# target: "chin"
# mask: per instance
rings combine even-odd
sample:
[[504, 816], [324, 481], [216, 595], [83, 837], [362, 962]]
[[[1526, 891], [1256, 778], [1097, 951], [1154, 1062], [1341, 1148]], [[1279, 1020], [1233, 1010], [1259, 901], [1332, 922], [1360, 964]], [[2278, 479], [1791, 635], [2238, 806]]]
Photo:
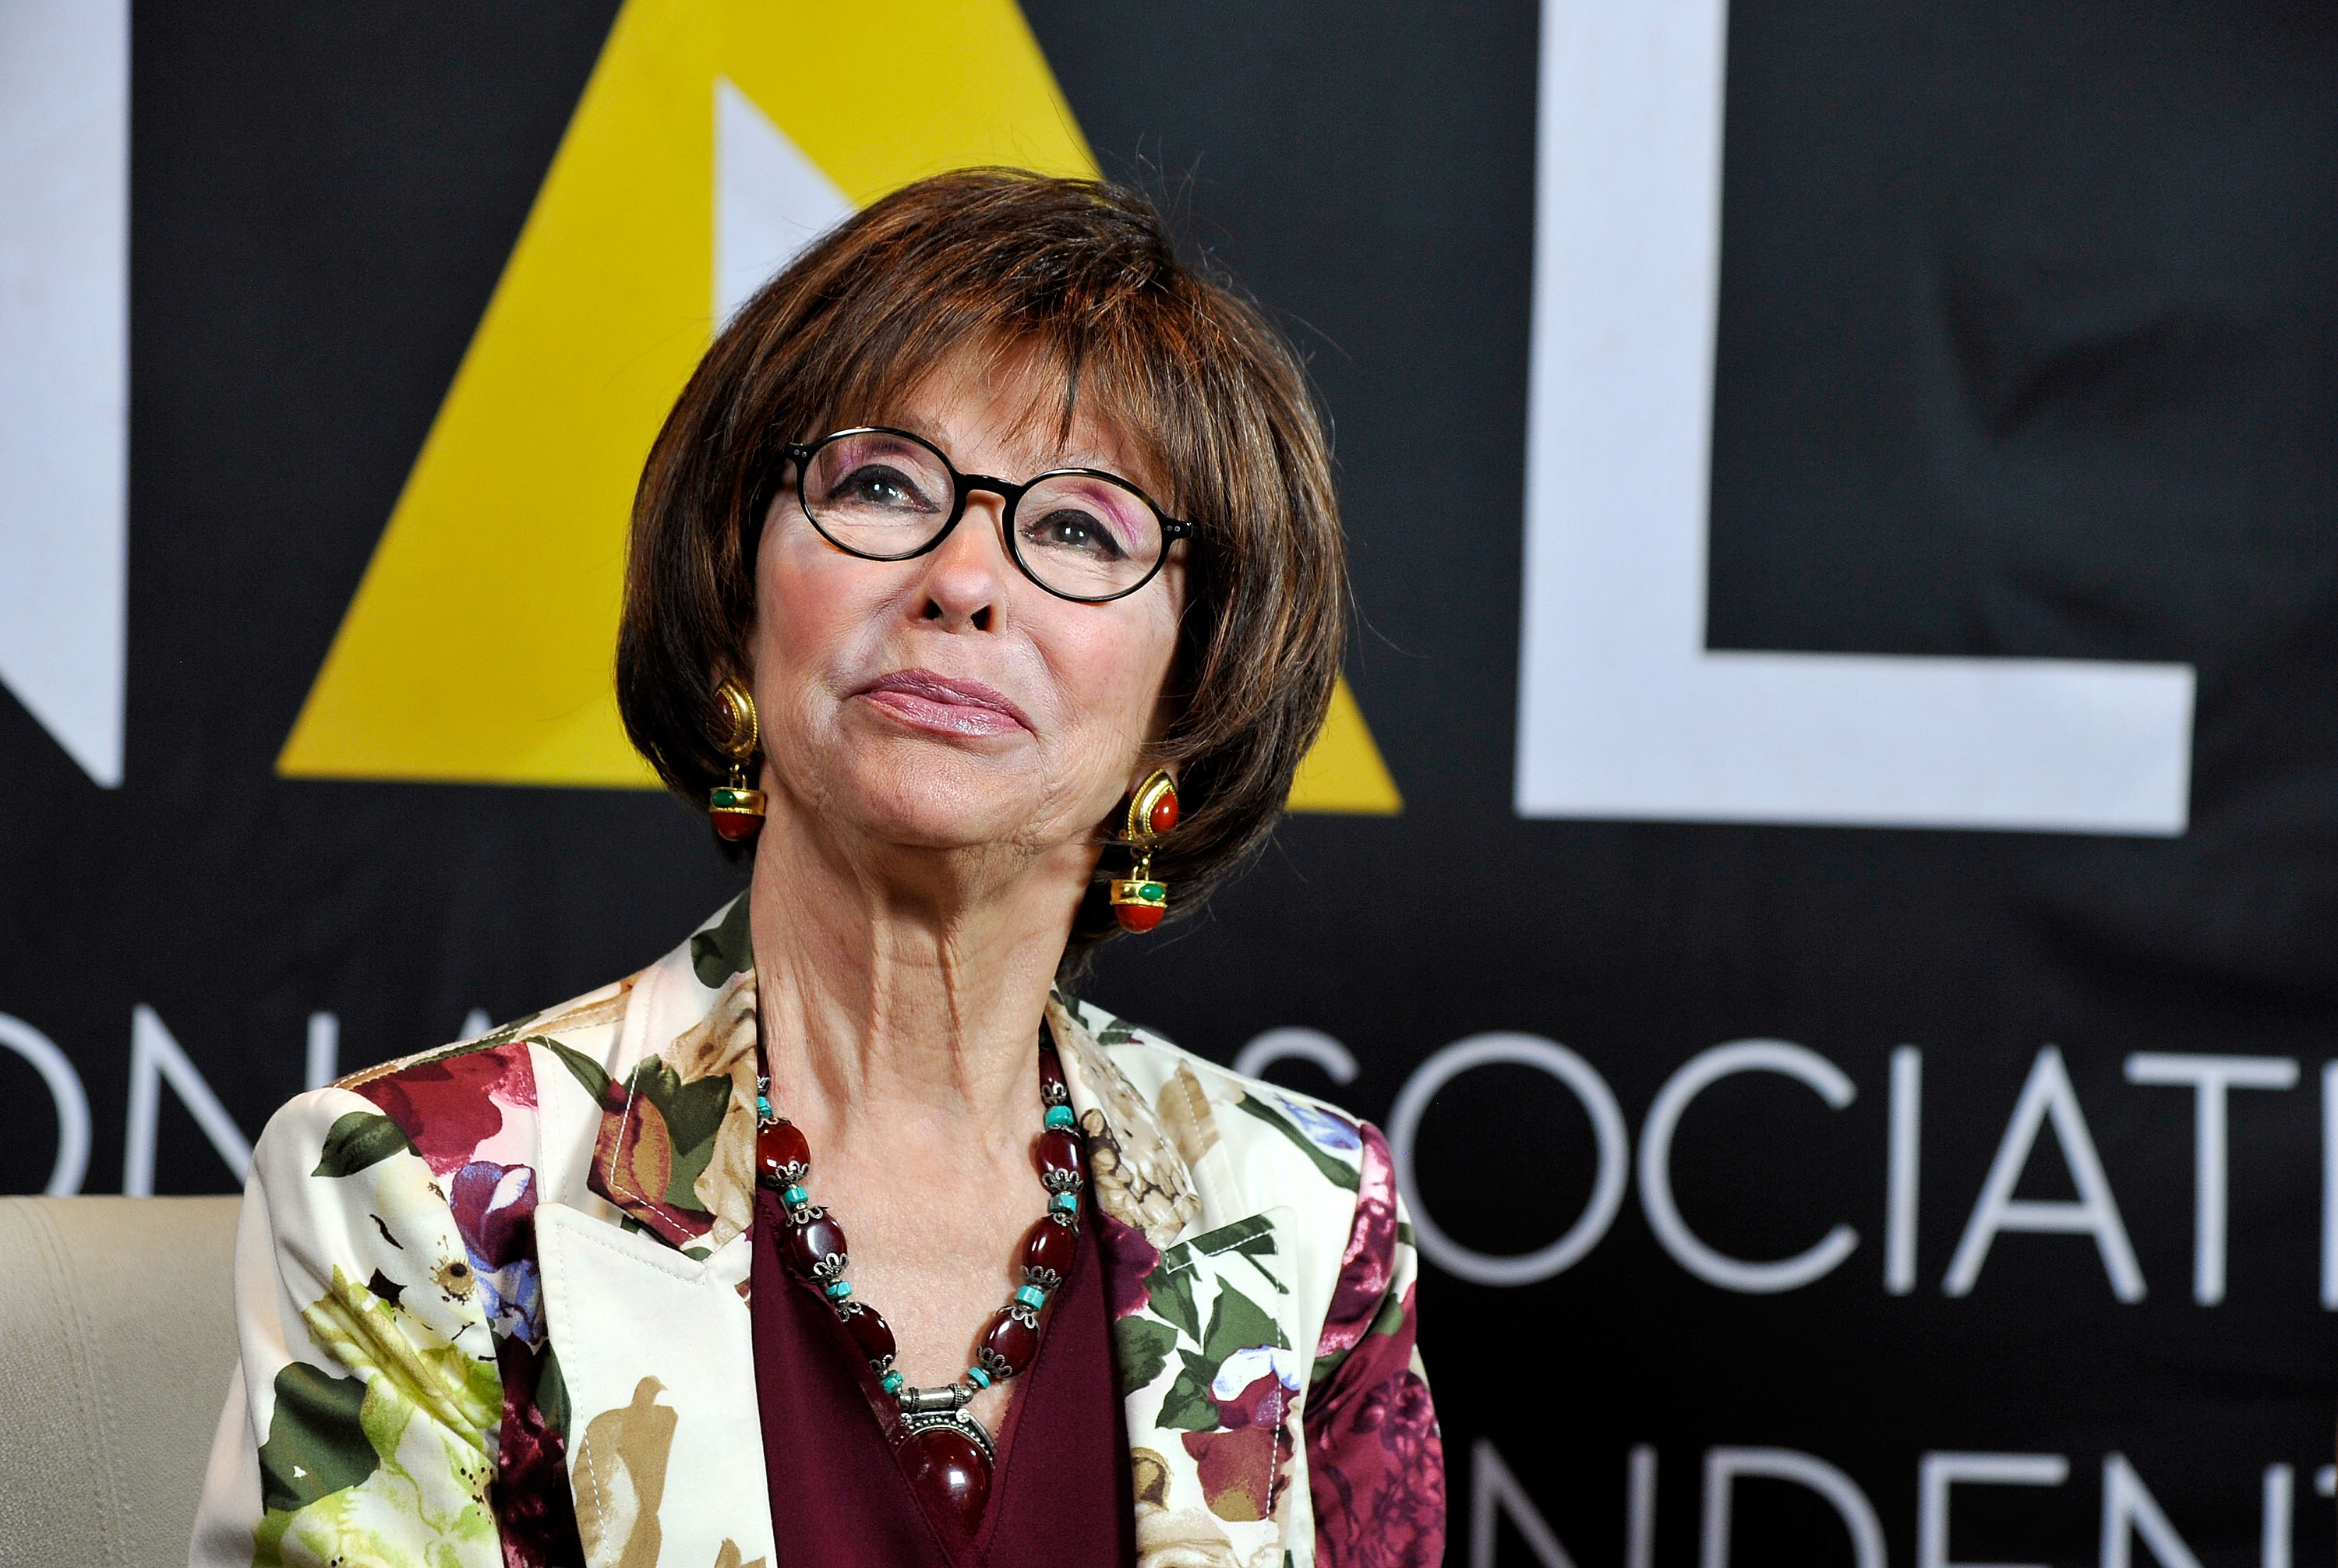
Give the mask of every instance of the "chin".
[[919, 764], [877, 769], [852, 780], [851, 799], [834, 799], [832, 804], [876, 839], [907, 848], [949, 850], [1027, 838], [1042, 807], [1022, 779], [1010, 781], [986, 776], [990, 770], [966, 765], [966, 759], [919, 759]]

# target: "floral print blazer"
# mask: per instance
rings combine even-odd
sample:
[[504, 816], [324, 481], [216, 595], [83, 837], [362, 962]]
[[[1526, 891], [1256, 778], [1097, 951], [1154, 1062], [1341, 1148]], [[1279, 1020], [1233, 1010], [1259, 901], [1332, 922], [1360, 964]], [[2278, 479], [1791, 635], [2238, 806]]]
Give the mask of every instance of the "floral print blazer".
[[[275, 1115], [255, 1151], [235, 1259], [241, 1362], [218, 1432], [193, 1543], [192, 1568], [282, 1563], [426, 1567], [751, 1568], [774, 1551], [747, 1310], [757, 997], [742, 897], [657, 965], [550, 1013], [303, 1094]], [[1438, 1563], [1445, 1528], [1442, 1451], [1414, 1342], [1415, 1251], [1380, 1132], [1304, 1097], [1236, 1076], [1090, 1007], [1056, 998], [1046, 1011], [1088, 1153], [1110, 1290], [1144, 1568], [1342, 1568]]]

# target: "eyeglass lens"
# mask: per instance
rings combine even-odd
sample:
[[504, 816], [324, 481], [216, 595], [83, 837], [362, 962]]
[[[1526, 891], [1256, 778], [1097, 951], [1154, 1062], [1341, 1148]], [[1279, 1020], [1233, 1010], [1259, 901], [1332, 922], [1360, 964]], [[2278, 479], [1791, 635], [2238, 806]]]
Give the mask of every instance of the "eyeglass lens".
[[[940, 455], [917, 441], [888, 432], [856, 432], [828, 440], [815, 450], [801, 478], [804, 510], [823, 534], [846, 550], [877, 560], [900, 560], [918, 554], [948, 524], [955, 499], [955, 479]], [[1164, 547], [1163, 531], [1154, 513], [1136, 492], [1106, 477], [1058, 474], [1032, 485], [1015, 503], [1009, 519], [1010, 548], [1032, 576], [1057, 594], [1076, 599], [1105, 599], [1135, 587], [1154, 571]]]

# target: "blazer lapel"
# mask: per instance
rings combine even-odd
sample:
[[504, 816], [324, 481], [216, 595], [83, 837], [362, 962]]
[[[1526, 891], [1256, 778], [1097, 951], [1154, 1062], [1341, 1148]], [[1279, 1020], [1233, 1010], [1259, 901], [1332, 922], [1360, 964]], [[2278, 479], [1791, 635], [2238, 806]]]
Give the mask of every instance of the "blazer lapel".
[[677, 952], [643, 974], [629, 994], [618, 1044], [606, 1065], [559, 1042], [557, 1019], [540, 1036], [593, 1101], [590, 1159], [535, 1210], [535, 1235], [546, 1318], [566, 1393], [569, 1479], [589, 1568], [752, 1568], [774, 1556], [746, 1286], [751, 1260], [756, 1012], [742, 897]]
[[735, 1568], [772, 1559], [773, 1545], [748, 1308], [742, 1295], [751, 1238], [742, 1234], [703, 1260], [565, 1205], [545, 1203], [535, 1211], [536, 1238], [547, 1320], [569, 1398], [569, 1467], [580, 1534], [590, 1568]]

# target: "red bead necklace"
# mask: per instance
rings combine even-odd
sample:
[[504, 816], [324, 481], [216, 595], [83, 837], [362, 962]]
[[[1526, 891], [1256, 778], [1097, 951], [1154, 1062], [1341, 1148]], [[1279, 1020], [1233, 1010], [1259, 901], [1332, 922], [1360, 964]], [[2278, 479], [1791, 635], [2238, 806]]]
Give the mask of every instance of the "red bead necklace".
[[771, 1109], [768, 1075], [758, 1077], [757, 1183], [779, 1194], [789, 1221], [773, 1241], [783, 1261], [820, 1288], [899, 1410], [901, 1439], [910, 1449], [909, 1470], [915, 1484], [950, 1508], [972, 1534], [987, 1503], [995, 1450], [991, 1436], [968, 1408], [976, 1392], [1027, 1370], [1036, 1352], [1039, 1316], [1070, 1271], [1077, 1242], [1083, 1171], [1080, 1145], [1059, 1061], [1043, 1024], [1037, 1057], [1045, 1120], [1033, 1153], [1049, 1199], [1047, 1213], [1027, 1232], [1021, 1249], [1022, 1284], [987, 1322], [964, 1377], [946, 1386], [914, 1388], [893, 1366], [897, 1346], [890, 1326], [874, 1308], [853, 1298], [845, 1231], [825, 1209], [811, 1202], [805, 1184], [811, 1165], [808, 1142], [801, 1130]]

